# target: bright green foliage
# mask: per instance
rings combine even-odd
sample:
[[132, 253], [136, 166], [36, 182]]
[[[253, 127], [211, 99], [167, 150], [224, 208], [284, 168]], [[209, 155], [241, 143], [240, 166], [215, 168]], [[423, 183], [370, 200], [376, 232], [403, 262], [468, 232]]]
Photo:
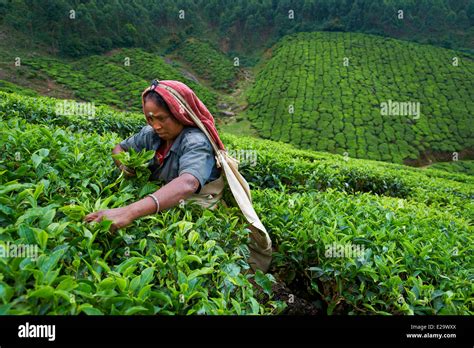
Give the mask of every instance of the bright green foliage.
[[132, 147], [129, 151], [124, 151], [111, 156], [118, 160], [123, 164], [129, 168], [133, 169], [137, 169], [147, 167], [148, 163], [154, 156], [155, 152], [151, 150], [147, 151], [143, 150], [137, 153]]
[[240, 272], [248, 267], [245, 258], [248, 231], [236, 208], [219, 208], [216, 212], [203, 211], [198, 205], [172, 209], [158, 215], [135, 221], [133, 225], [112, 236], [108, 231], [111, 221], [92, 224], [81, 222], [84, 215], [93, 211], [122, 206], [140, 198], [146, 180], [138, 179], [126, 180], [114, 170], [110, 150], [119, 140], [116, 135], [77, 135], [59, 128], [25, 124], [23, 120], [14, 119], [1, 123], [0, 192], [0, 245], [5, 249], [8, 243], [39, 245], [39, 257], [35, 260], [28, 258], [0, 258], [0, 313], [8, 314], [149, 314], [267, 314], [280, 311], [283, 304], [276, 302], [258, 303], [248, 279]]
[[150, 161], [154, 156], [155, 152], [151, 150], [147, 151], [143, 150], [137, 153], [133, 148], [130, 148], [129, 151], [123, 151], [117, 154], [112, 155], [113, 158], [117, 160], [128, 168], [133, 170], [138, 179], [140, 178], [148, 173], [149, 175], [148, 165]]
[[[255, 192], [257, 211], [278, 245], [278, 251], [274, 256], [274, 267], [285, 277], [288, 285], [298, 281], [306, 287], [306, 291], [320, 297], [322, 305], [329, 313], [424, 314], [472, 314], [472, 298], [473, 262], [471, 248], [474, 229], [464, 220], [425, 205], [392, 198], [381, 198], [366, 194], [350, 195], [332, 190], [322, 193], [297, 193], [290, 195], [269, 190]], [[343, 244], [353, 246], [350, 253], [343, 254], [337, 249], [331, 252], [329, 246]]]
[[436, 163], [430, 166], [429, 169], [436, 169], [446, 171], [450, 173], [464, 173], [470, 175], [474, 175], [474, 161], [454, 161], [450, 162], [444, 162]]
[[0, 91], [10, 93], [15, 93], [27, 96], [37, 96], [38, 94], [37, 92], [28, 88], [21, 87], [15, 84], [11, 83], [7, 81], [0, 80]]
[[173, 53], [177, 55], [179, 59], [188, 63], [199, 76], [210, 81], [212, 87], [221, 90], [229, 90], [231, 87], [236, 77], [238, 66], [234, 66], [234, 62], [217, 49], [213, 47], [210, 43], [193, 39], [186, 40], [177, 51]]
[[363, 192], [399, 198], [406, 198], [448, 211], [457, 216], [462, 216], [472, 221], [474, 217], [474, 178], [465, 174], [451, 173], [435, 170], [426, 170], [395, 164], [349, 158], [345, 158], [341, 156], [296, 149], [287, 144], [258, 140], [251, 138], [239, 138], [233, 135], [225, 134], [222, 138], [228, 148], [243, 148], [256, 151], [258, 155], [255, 167], [244, 162], [240, 167], [242, 173], [254, 188], [271, 188], [278, 189], [285, 186], [289, 191], [304, 192], [308, 190], [325, 190], [331, 188], [349, 193]]
[[[262, 137], [291, 143], [303, 148], [343, 154], [353, 157], [401, 163], [405, 160], [419, 158], [420, 154], [427, 152], [454, 152], [474, 147], [474, 137], [472, 124], [474, 80], [472, 56], [455, 51], [364, 34], [315, 32], [303, 33], [285, 37], [273, 49], [273, 55], [256, 77], [256, 82], [249, 93], [249, 116]], [[396, 111], [392, 103], [388, 116], [382, 113], [382, 104], [390, 101], [400, 103], [415, 103], [415, 108]], [[416, 114], [416, 106], [419, 101], [420, 113]], [[454, 60], [457, 56], [457, 67]]]
[[[48, 103], [54, 103], [54, 99], [21, 97], [0, 93], [1, 132], [0, 138], [0, 246], [9, 243], [37, 245], [40, 251], [39, 259], [0, 258], [0, 313], [9, 314], [195, 314], [199, 313], [222, 314], [279, 313], [285, 305], [272, 299], [271, 284], [274, 276], [279, 275], [294, 292], [305, 293], [327, 313], [388, 314], [472, 314], [472, 230], [474, 187], [472, 176], [431, 169], [423, 169], [295, 149], [291, 145], [223, 134], [222, 138], [228, 149], [257, 151], [255, 166], [242, 161], [240, 168], [252, 187], [254, 205], [273, 241], [275, 252], [270, 274], [258, 273], [253, 277], [270, 299], [258, 298], [243, 271], [246, 267], [248, 229], [236, 207], [206, 211], [195, 205], [187, 205], [136, 220], [132, 225], [114, 234], [109, 234], [110, 221], [89, 225], [81, 221], [91, 211], [124, 206], [157, 189], [159, 184], [146, 181], [146, 177], [126, 179], [115, 170], [111, 154], [112, 147], [126, 136], [135, 119], [122, 116], [112, 128], [105, 126], [97, 133], [89, 134], [91, 123], [77, 123], [72, 133], [74, 118], [48, 117]], [[363, 248], [360, 254], [341, 257], [326, 254], [329, 246], [349, 244]], [[139, 166], [147, 161], [146, 154], [132, 154], [126, 164]], [[105, 125], [112, 112], [105, 106], [94, 122]], [[26, 124], [25, 119], [31, 119], [44, 125]]]
[[209, 108], [211, 112], [215, 111], [216, 98], [215, 94], [204, 87], [190, 80], [183, 80], [183, 75], [173, 67], [165, 62], [161, 57], [144, 51], [140, 49], [124, 49], [113, 51], [110, 55], [98, 56], [92, 56], [75, 61], [69, 62], [57, 59], [42, 57], [37, 57], [25, 61], [24, 65], [28, 66], [48, 75], [50, 78], [72, 90], [76, 98], [89, 102], [94, 102], [99, 105], [110, 105], [123, 110], [141, 112], [141, 94], [145, 88], [149, 86], [151, 81], [156, 78], [163, 80], [180, 80], [188, 84]]
[[120, 134], [124, 137], [137, 132], [146, 124], [143, 114], [119, 112], [107, 106], [95, 106], [95, 115], [64, 115], [57, 112], [58, 105], [60, 107], [63, 100], [45, 97], [30, 98], [8, 93], [0, 92], [0, 117], [3, 119], [9, 119], [13, 117], [18, 117], [26, 120], [31, 123], [39, 123], [58, 126], [64, 126], [73, 131], [81, 131], [102, 133], [113, 132]]

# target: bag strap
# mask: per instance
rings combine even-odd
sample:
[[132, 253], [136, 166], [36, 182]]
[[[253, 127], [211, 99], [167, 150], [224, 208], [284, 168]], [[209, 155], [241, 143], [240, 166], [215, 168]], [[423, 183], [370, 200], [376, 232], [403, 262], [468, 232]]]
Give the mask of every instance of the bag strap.
[[[188, 104], [186, 100], [175, 90], [171, 86], [161, 85], [173, 95], [183, 109], [188, 113], [195, 123], [203, 132], [209, 140], [217, 156], [216, 159], [223, 169], [227, 179], [228, 184], [239, 207], [249, 223], [253, 226], [254, 230], [251, 235], [257, 245], [259, 250], [263, 250], [271, 253], [271, 240], [266, 229], [260, 220], [253, 207], [251, 197], [249, 185], [243, 176], [239, 173], [238, 169], [235, 165], [235, 160], [229, 156], [226, 151], [219, 149], [210, 135], [207, 129]], [[231, 160], [232, 165], [225, 159]]]
[[[175, 90], [171, 87], [162, 84], [161, 86], [167, 90], [173, 95], [180, 105], [190, 116], [195, 123], [206, 136], [209, 140], [217, 156], [220, 154], [221, 150], [219, 149], [210, 135], [207, 129], [199, 118], [195, 114], [185, 99]], [[219, 158], [219, 162], [223, 159]]]
[[[237, 190], [243, 189], [251, 205], [252, 199], [249, 186], [246, 180], [238, 171], [238, 160], [228, 155], [227, 151], [219, 149], [210, 135], [207, 129], [202, 122], [196, 115], [185, 99], [173, 88], [166, 85], [161, 85], [174, 96], [181, 108], [187, 112], [195, 123], [203, 132], [209, 140], [213, 148], [216, 155], [217, 168], [228, 168], [224, 171], [228, 177], [230, 174], [229, 170], [232, 170], [233, 174], [237, 179], [235, 184], [231, 189], [233, 192]], [[239, 184], [238, 188], [234, 187]], [[231, 164], [229, 167], [229, 160]], [[237, 193], [233, 195], [236, 196]]]

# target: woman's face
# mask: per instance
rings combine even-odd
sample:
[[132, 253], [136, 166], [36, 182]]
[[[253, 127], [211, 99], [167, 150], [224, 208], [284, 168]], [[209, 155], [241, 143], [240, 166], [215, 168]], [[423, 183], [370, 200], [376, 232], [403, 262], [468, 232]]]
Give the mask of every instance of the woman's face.
[[155, 104], [152, 100], [145, 101], [144, 110], [147, 122], [162, 139], [166, 141], [170, 141], [175, 139], [181, 132], [183, 130], [184, 126], [175, 119], [171, 113], [166, 110], [166, 109]]

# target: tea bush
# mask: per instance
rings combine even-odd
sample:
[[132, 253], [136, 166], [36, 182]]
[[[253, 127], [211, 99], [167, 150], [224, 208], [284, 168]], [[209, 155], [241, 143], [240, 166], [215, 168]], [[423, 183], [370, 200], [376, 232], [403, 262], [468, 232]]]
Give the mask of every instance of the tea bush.
[[474, 175], [474, 161], [454, 161], [450, 162], [444, 162], [436, 163], [430, 166], [428, 172], [435, 169], [438, 170], [442, 170], [450, 173], [464, 173], [469, 175], [472, 176]]
[[[26, 124], [24, 120], [13, 119], [2, 123], [0, 169], [0, 242], [4, 250], [10, 245], [39, 245], [39, 258], [0, 258], [0, 314], [154, 314], [267, 314], [280, 312], [285, 304], [270, 301], [260, 304], [247, 277], [241, 271], [249, 268], [245, 260], [247, 255], [248, 230], [237, 208], [219, 208], [216, 212], [205, 211], [194, 205], [174, 208], [160, 214], [142, 219], [115, 235], [109, 234], [110, 220], [90, 225], [81, 221], [84, 215], [95, 210], [117, 207], [138, 199], [158, 188], [157, 183], [146, 183], [146, 177], [139, 180], [126, 180], [113, 169], [110, 148], [119, 141], [117, 135], [75, 134], [63, 129]], [[273, 280], [270, 275], [259, 274], [256, 279], [269, 292], [268, 284]]]
[[[324, 193], [316, 192], [289, 194], [266, 189], [255, 191], [256, 210], [273, 237], [278, 250], [274, 253], [273, 270], [281, 274], [290, 285], [298, 281], [299, 291], [306, 292], [330, 314], [334, 312], [358, 314], [366, 313], [389, 314], [472, 314], [473, 275], [471, 246], [473, 242], [473, 227], [466, 220], [423, 204], [385, 197], [377, 197], [366, 193], [353, 195], [331, 189]], [[338, 247], [349, 245], [350, 249]]]
[[324, 190], [331, 188], [349, 193], [362, 192], [408, 199], [443, 209], [449, 210], [452, 214], [470, 219], [474, 219], [474, 178], [465, 174], [449, 173], [438, 170], [426, 170], [395, 164], [350, 158], [341, 156], [296, 149], [287, 144], [237, 137], [226, 133], [222, 138], [229, 148], [242, 148], [248, 151], [256, 151], [257, 159], [254, 166], [244, 162], [240, 168], [242, 172], [254, 188], [277, 188], [286, 187], [289, 191], [302, 192], [309, 190]]
[[[136, 220], [132, 225], [114, 234], [108, 232], [110, 222], [89, 225], [81, 221], [85, 214], [96, 210], [124, 206], [157, 189], [161, 183], [147, 181], [147, 175], [126, 179], [115, 170], [111, 155], [112, 147], [145, 123], [141, 115], [115, 112], [108, 107], [98, 107], [95, 118], [56, 115], [53, 111], [58, 101], [50, 98], [31, 98], [0, 92], [0, 246], [29, 244], [39, 246], [39, 258], [0, 258], [0, 314], [277, 314], [284, 310], [285, 304], [272, 298], [271, 285], [275, 277], [284, 280], [295, 293], [308, 298], [328, 313], [374, 314], [472, 314], [472, 259], [471, 255], [474, 184], [472, 176], [432, 169], [422, 169], [296, 149], [287, 144], [223, 134], [222, 139], [230, 151], [256, 151], [254, 163], [243, 160], [240, 167], [253, 189], [254, 204], [274, 243], [275, 252], [270, 274], [246, 275], [248, 230], [237, 208], [220, 206], [213, 212], [189, 204]], [[348, 244], [363, 247], [359, 255], [327, 255], [328, 247]], [[131, 154], [126, 161], [137, 166], [146, 162], [146, 154]], [[250, 283], [251, 278], [261, 285], [268, 297], [262, 297]]]
[[30, 98], [21, 96], [17, 94], [11, 94], [0, 92], [0, 117], [3, 119], [9, 119], [13, 117], [19, 117], [31, 123], [47, 124], [53, 126], [64, 126], [72, 131], [105, 133], [110, 132], [114, 132], [125, 137], [140, 130], [146, 123], [143, 115], [136, 113], [127, 113], [119, 112], [107, 106], [95, 106], [95, 115], [65, 115], [56, 112], [56, 108], [61, 105], [64, 101], [58, 99], [43, 97]]
[[37, 96], [38, 94], [37, 92], [28, 88], [22, 87], [4, 80], [0, 80], [0, 91], [8, 93], [15, 93], [27, 96]]

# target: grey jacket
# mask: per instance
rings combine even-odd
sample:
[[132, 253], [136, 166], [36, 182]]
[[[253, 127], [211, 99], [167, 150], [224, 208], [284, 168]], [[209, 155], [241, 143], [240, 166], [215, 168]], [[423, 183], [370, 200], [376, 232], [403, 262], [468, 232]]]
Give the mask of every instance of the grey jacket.
[[[196, 192], [199, 192], [204, 185], [209, 182], [217, 179], [220, 175], [220, 169], [217, 168], [213, 149], [209, 141], [203, 132], [199, 129], [195, 127], [185, 127], [182, 131], [175, 139], [161, 166], [158, 165], [156, 158], [152, 159], [149, 164], [149, 168], [151, 171], [150, 180], [161, 180], [167, 183], [184, 173], [188, 173], [194, 176], [199, 182], [200, 186]], [[162, 139], [156, 134], [151, 126], [148, 125], [142, 128], [140, 132], [120, 142], [120, 146], [127, 151], [131, 148], [138, 152], [144, 149], [156, 151], [160, 146]]]

